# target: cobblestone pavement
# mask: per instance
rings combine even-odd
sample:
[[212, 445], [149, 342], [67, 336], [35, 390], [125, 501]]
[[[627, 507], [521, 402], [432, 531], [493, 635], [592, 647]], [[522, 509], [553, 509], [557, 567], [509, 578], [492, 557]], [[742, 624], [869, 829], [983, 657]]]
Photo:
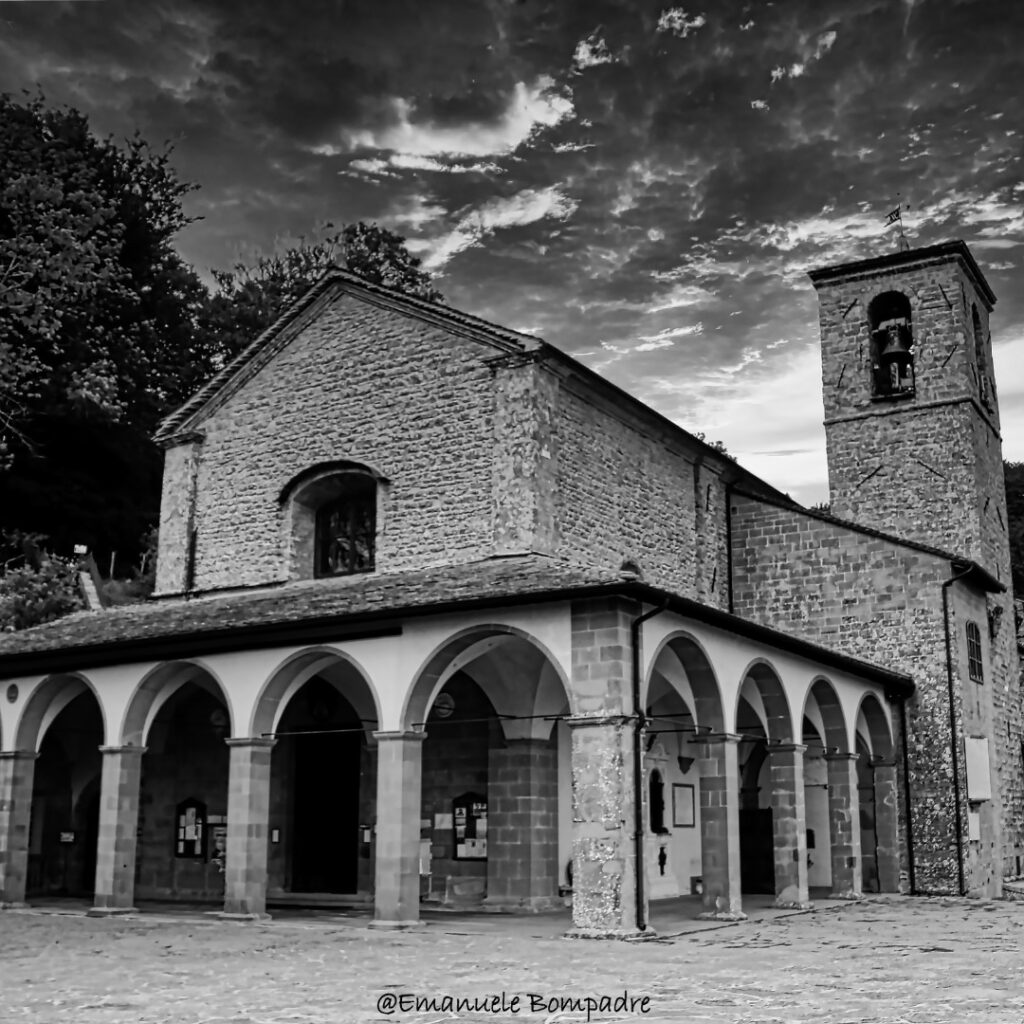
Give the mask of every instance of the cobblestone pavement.
[[[648, 1003], [592, 1009], [590, 1020], [733, 1024], [868, 1024], [1024, 1023], [1024, 903], [938, 899], [882, 898], [641, 942], [567, 940], [541, 919], [437, 918], [417, 932], [387, 933], [367, 930], [365, 917], [293, 916], [264, 923], [238, 924], [203, 915], [144, 914], [122, 919], [90, 919], [79, 913], [30, 910], [0, 912], [0, 1021], [4, 1024], [339, 1024], [388, 1020], [406, 1024], [533, 1021], [563, 1024], [587, 1019], [587, 1011], [560, 1007], [557, 1000], [628, 996]], [[496, 1012], [445, 1006], [382, 1010], [376, 1004], [405, 994], [468, 999], [498, 997]]]

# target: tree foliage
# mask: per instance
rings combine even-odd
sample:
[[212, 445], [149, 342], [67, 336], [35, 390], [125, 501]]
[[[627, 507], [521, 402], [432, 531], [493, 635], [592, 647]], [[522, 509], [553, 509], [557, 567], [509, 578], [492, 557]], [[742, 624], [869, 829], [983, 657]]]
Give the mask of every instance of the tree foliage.
[[211, 370], [210, 354], [195, 321], [206, 295], [200, 280], [173, 250], [172, 238], [187, 222], [180, 203], [193, 186], [180, 182], [169, 162], [169, 151], [155, 152], [138, 135], [122, 145], [92, 135], [86, 118], [77, 111], [46, 109], [41, 96], [21, 103], [0, 95], [0, 444], [6, 461], [34, 447], [33, 421], [42, 416], [69, 420], [127, 421], [146, 431], [165, 413], [183, 400]]
[[79, 590], [77, 568], [71, 560], [60, 558], [40, 550], [37, 542], [42, 539], [35, 535], [12, 532], [0, 535], [0, 551], [7, 555], [18, 552], [4, 561], [0, 574], [0, 632], [10, 632], [42, 624], [84, 607], [84, 601]]
[[230, 270], [213, 272], [217, 287], [206, 308], [202, 323], [211, 343], [227, 359], [238, 353], [272, 323], [332, 266], [340, 265], [371, 282], [403, 291], [427, 301], [442, 302], [444, 297], [433, 285], [429, 275], [420, 268], [421, 261], [407, 250], [404, 238], [378, 225], [358, 222], [317, 240], [304, 240], [279, 254], [261, 257], [251, 266], [239, 263]]

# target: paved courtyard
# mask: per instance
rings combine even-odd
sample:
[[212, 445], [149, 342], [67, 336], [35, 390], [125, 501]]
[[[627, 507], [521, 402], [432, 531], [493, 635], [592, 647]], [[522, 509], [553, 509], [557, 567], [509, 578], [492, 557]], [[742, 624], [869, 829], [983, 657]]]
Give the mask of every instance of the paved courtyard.
[[[287, 913], [268, 923], [242, 924], [219, 920], [201, 911], [144, 913], [128, 919], [89, 919], [74, 904], [0, 913], [0, 1022], [29, 1024], [344, 1024], [348, 1022], [567, 1022], [587, 1020], [586, 1000], [592, 1000], [591, 1021], [852, 1024], [1024, 1023], [1024, 903], [938, 899], [878, 898], [858, 904], [824, 903], [811, 913], [762, 912], [746, 923], [710, 928], [664, 918], [662, 939], [642, 942], [600, 942], [560, 938], [562, 918], [508, 918], [434, 914], [420, 931], [392, 934], [368, 930], [365, 916]], [[494, 1001], [475, 1009], [443, 1003], [445, 998]], [[434, 1006], [409, 1007], [408, 996], [438, 999]], [[578, 1009], [561, 1001], [579, 999]]]

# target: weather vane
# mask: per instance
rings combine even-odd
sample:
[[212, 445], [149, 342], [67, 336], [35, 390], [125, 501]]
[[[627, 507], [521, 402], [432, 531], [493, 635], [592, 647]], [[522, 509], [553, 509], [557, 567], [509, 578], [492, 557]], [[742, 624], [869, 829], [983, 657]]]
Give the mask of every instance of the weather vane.
[[[896, 194], [897, 202], [896, 207], [887, 214], [886, 228], [894, 223], [898, 224], [897, 251], [906, 251], [910, 249], [910, 244], [904, 233], [902, 217], [902, 210], [904, 205], [900, 198], [900, 193]], [[910, 210], [910, 205], [908, 202], [905, 209]]]

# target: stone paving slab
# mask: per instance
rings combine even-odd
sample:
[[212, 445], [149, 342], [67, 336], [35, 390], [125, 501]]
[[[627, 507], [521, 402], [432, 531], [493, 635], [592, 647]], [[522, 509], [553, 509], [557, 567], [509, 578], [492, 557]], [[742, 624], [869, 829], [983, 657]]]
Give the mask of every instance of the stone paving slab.
[[[86, 918], [80, 910], [34, 909], [0, 912], [0, 1023], [7, 1024], [336, 1024], [389, 1021], [405, 1024], [542, 1022], [558, 1024], [587, 1020], [586, 1004], [560, 1006], [560, 999], [609, 999], [608, 1009], [591, 1009], [590, 1020], [733, 1024], [1020, 1024], [1024, 1021], [1024, 905], [1018, 902], [882, 897], [856, 904], [840, 904], [638, 943], [561, 939], [539, 918], [489, 918], [474, 930], [457, 918], [434, 920], [414, 932], [387, 933], [369, 930], [365, 917], [316, 914], [245, 924], [219, 920], [207, 914], [150, 913], [110, 919]], [[444, 1004], [443, 997], [498, 1000], [494, 1010]], [[401, 998], [419, 995], [438, 1001], [418, 1008], [404, 1006]], [[624, 992], [635, 1000], [632, 1013], [613, 1004]]]

